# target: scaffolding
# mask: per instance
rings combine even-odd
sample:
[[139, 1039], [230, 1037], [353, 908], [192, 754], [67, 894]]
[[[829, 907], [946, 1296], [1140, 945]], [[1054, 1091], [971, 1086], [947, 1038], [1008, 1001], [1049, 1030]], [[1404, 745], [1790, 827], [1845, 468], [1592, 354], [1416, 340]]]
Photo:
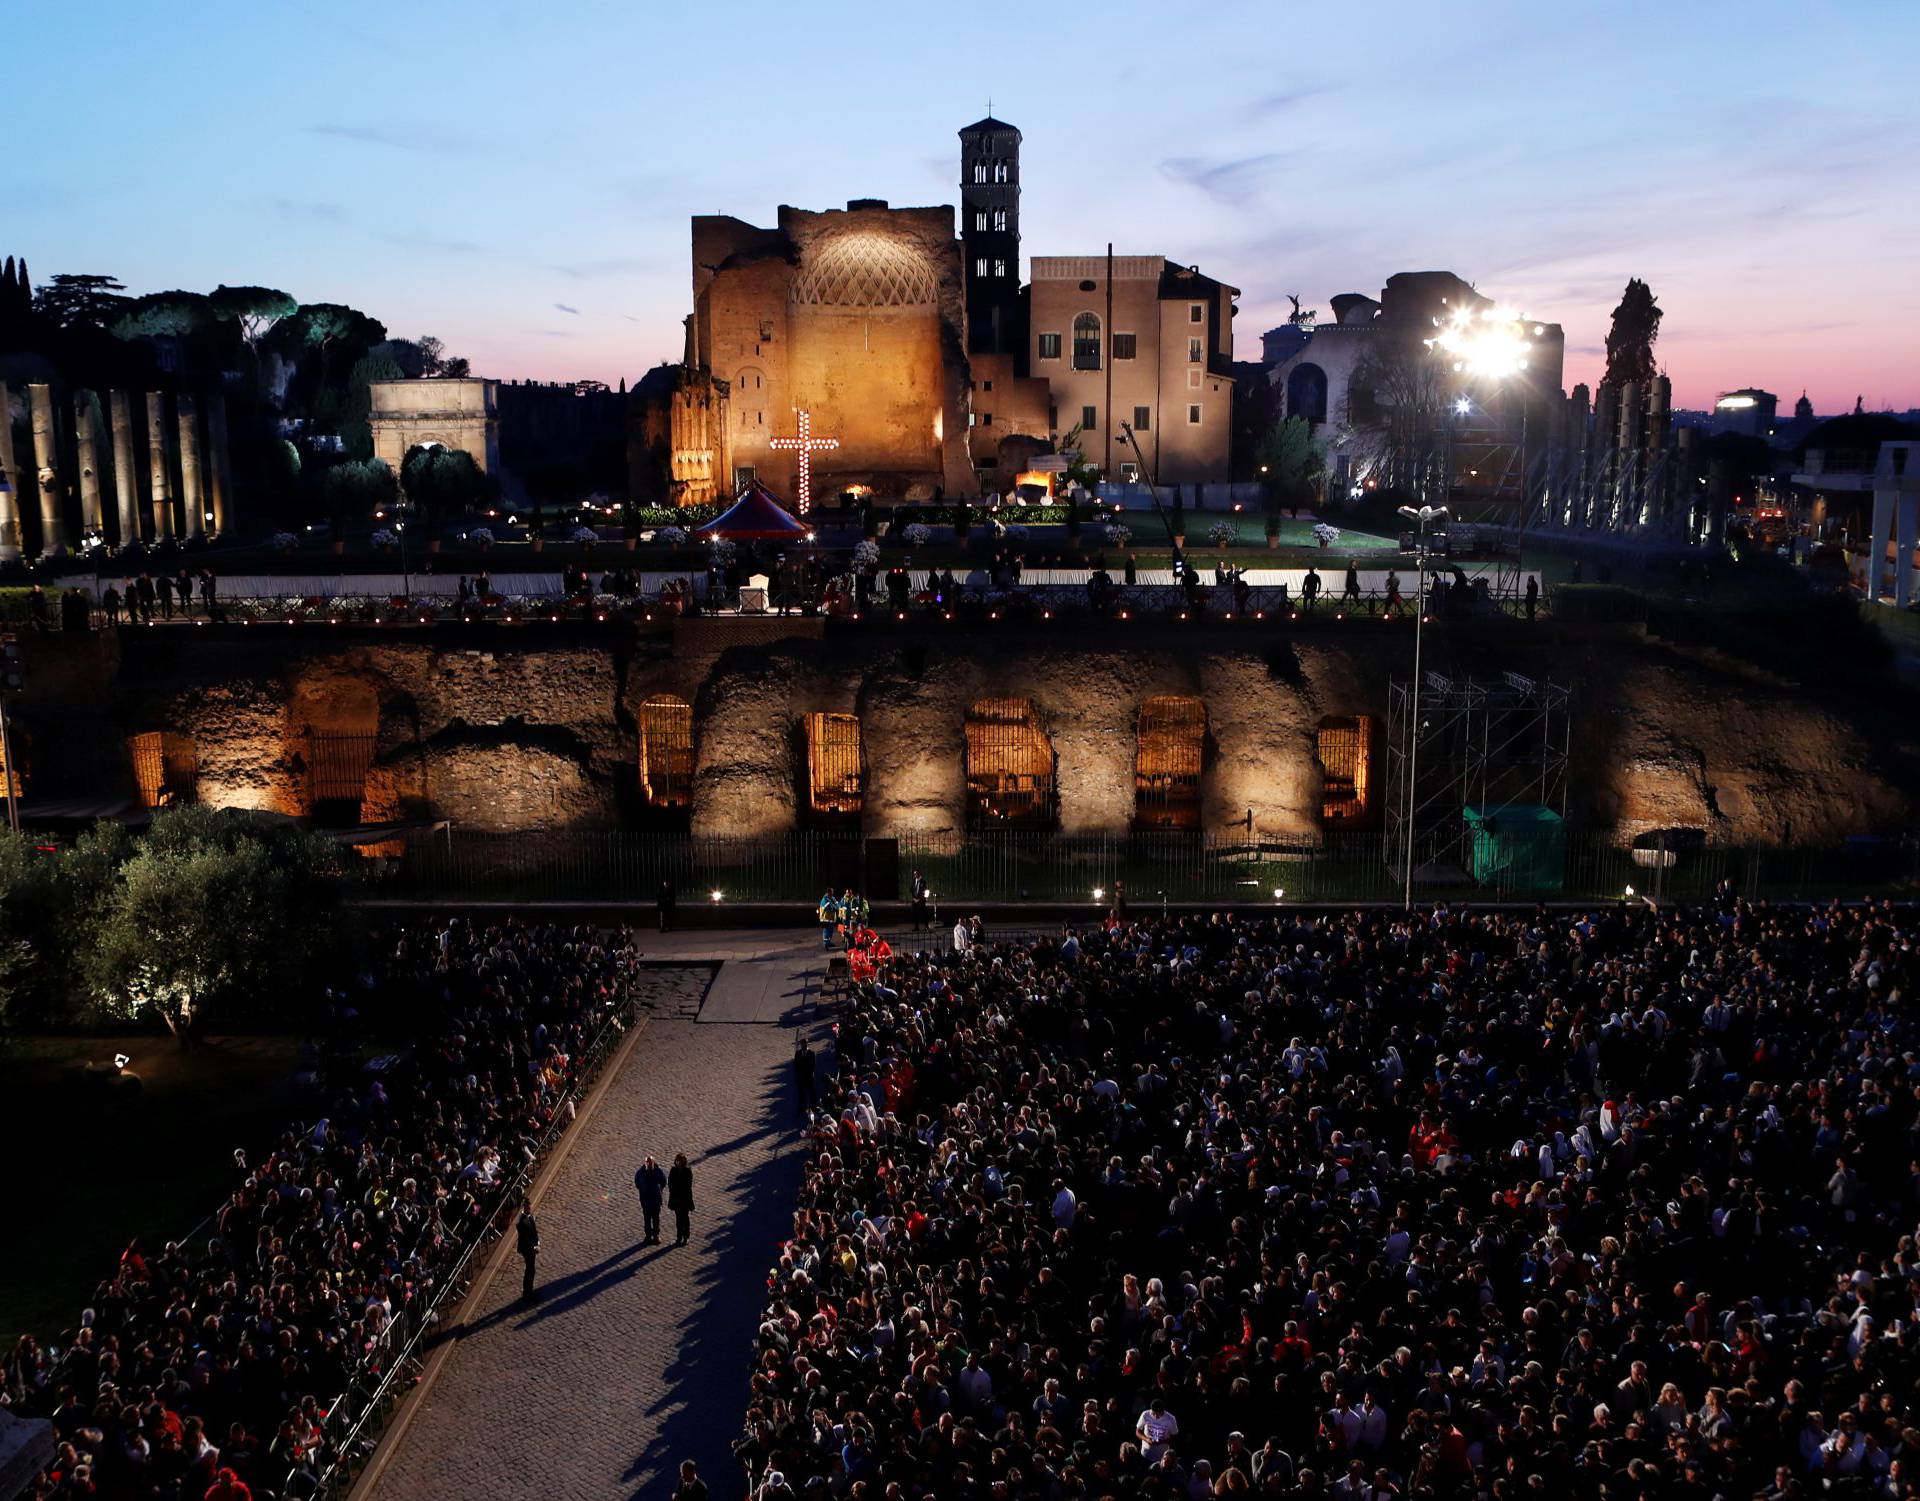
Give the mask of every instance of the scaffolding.
[[1565, 816], [1571, 736], [1570, 689], [1505, 671], [1496, 680], [1454, 679], [1429, 671], [1418, 682], [1397, 680], [1388, 685], [1386, 862], [1404, 882], [1411, 849], [1414, 884], [1433, 878], [1458, 879], [1487, 865], [1484, 849], [1476, 850], [1476, 828], [1484, 847], [1486, 819], [1508, 809], [1517, 823], [1523, 810], [1545, 811], [1556, 824]]
[[1202, 700], [1192, 697], [1163, 695], [1146, 698], [1140, 708], [1136, 749], [1136, 828], [1196, 830], [1201, 822], [1201, 791], [1208, 717]]

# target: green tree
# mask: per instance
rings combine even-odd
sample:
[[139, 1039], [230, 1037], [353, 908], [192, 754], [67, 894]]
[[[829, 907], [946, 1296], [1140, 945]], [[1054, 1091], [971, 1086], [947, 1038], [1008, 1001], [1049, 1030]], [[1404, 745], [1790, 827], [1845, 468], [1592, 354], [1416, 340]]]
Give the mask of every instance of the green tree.
[[397, 480], [390, 466], [379, 458], [363, 460], [349, 460], [328, 470], [325, 479], [325, 493], [337, 536], [348, 518], [364, 518], [392, 506], [398, 497]]
[[132, 300], [123, 295], [123, 283], [108, 275], [63, 274], [55, 276], [35, 294], [34, 307], [43, 316], [62, 329], [90, 328], [104, 330], [110, 328], [128, 308]]
[[183, 339], [205, 328], [215, 315], [206, 295], [180, 290], [150, 294], [134, 299], [113, 325], [112, 332], [124, 341], [148, 337], [167, 337]]
[[90, 988], [103, 1012], [118, 1021], [158, 1016], [177, 1037], [300, 992], [332, 947], [341, 895], [342, 857], [337, 843], [287, 824], [193, 806], [161, 812], [136, 850], [118, 866], [83, 963]]
[[355, 362], [349, 377], [345, 401], [345, 411], [340, 423], [340, 435], [349, 456], [356, 459], [372, 458], [373, 450], [370, 416], [372, 404], [370, 386], [375, 381], [401, 379], [406, 375], [400, 363], [381, 346]]
[[357, 355], [386, 338], [385, 325], [357, 310], [340, 304], [303, 304], [271, 329], [271, 343], [290, 352], [297, 360], [309, 355], [316, 356], [311, 410], [316, 420], [337, 421], [345, 412], [344, 394], [336, 383], [336, 371], [345, 353]]
[[1260, 479], [1266, 502], [1267, 536], [1278, 536], [1281, 510], [1311, 503], [1325, 467], [1325, 447], [1315, 438], [1310, 421], [1294, 415], [1274, 424], [1264, 440], [1259, 454]]
[[430, 523], [442, 517], [471, 509], [491, 492], [487, 478], [467, 451], [434, 447], [414, 447], [404, 458], [400, 477], [402, 489], [408, 502], [418, 506]]
[[1643, 387], [1655, 377], [1656, 369], [1652, 351], [1663, 313], [1647, 283], [1634, 278], [1629, 280], [1621, 301], [1614, 311], [1606, 343], [1607, 353], [1605, 381], [1617, 387], [1629, 381], [1638, 382]]
[[59, 899], [56, 860], [38, 851], [34, 844], [9, 829], [0, 828], [0, 1040], [25, 1021], [42, 1019], [58, 1002], [62, 981], [60, 945], [48, 943], [58, 932]]

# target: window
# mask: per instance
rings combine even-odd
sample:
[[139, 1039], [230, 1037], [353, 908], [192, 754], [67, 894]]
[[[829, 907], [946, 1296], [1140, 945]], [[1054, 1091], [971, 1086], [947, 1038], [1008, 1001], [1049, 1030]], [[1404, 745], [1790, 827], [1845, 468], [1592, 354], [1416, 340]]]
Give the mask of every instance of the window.
[[980, 421], [981, 426], [990, 426], [994, 423], [991, 411], [981, 414]]
[[1192, 363], [1197, 363], [1203, 360], [1203, 340], [1198, 337], [1190, 337], [1188, 343], [1188, 360]]
[[772, 321], [761, 321], [759, 337], [761, 342], [772, 342], [774, 338], [774, 327]]
[[1084, 312], [1075, 318], [1073, 326], [1073, 367], [1078, 370], [1096, 370], [1101, 368], [1101, 342], [1102, 334], [1100, 318], [1090, 312]]
[[1112, 344], [1113, 359], [1118, 360], [1130, 360], [1136, 358], [1136, 335], [1132, 333], [1124, 333], [1116, 332], [1113, 337]]
[[1038, 346], [1037, 357], [1041, 359], [1059, 359], [1061, 355], [1061, 335], [1057, 332], [1043, 332], [1038, 337]]
[[1004, 232], [1009, 228], [1009, 216], [1006, 209], [994, 209], [992, 213], [992, 230]]
[[1190, 425], [1199, 425], [1202, 420], [1202, 407], [1198, 404], [1189, 404], [1188, 409], [1188, 420]]
[[1058, 407], [1056, 403], [1049, 403], [1049, 420], [1048, 425], [1050, 433], [1057, 432], [1059, 425]]
[[1197, 368], [1190, 368], [1188, 372], [1188, 389], [1197, 390], [1201, 388], [1201, 371]]
[[988, 213], [984, 210], [978, 210], [974, 216], [974, 227], [976, 231], [985, 231], [988, 227]]
[[1151, 412], [1149, 406], [1135, 406], [1133, 410], [1132, 428], [1137, 432], [1147, 432], [1150, 428], [1150, 422]]
[[1009, 164], [1003, 161], [994, 161], [993, 166], [993, 183], [1002, 184], [1009, 182]]
[[993, 381], [990, 379], [986, 379], [982, 384], [982, 388], [987, 391], [992, 391], [993, 387]]
[[1193, 324], [1200, 324], [1204, 322], [1204, 305], [1199, 303], [1192, 303], [1189, 309], [1189, 322]]
[[1097, 426], [1097, 408], [1092, 405], [1086, 405], [1081, 408], [1081, 426], [1084, 431], [1093, 431]]
[[985, 278], [988, 274], [988, 260], [984, 257], [976, 258], [974, 273], [976, 277]]
[[985, 184], [988, 179], [986, 162], [974, 162], [972, 170], [972, 181], [977, 184]]
[[1120, 475], [1123, 482], [1128, 483], [1138, 482], [1139, 474], [1138, 465], [1131, 461], [1124, 461], [1119, 465]]
[[1003, 259], [996, 259], [993, 264], [993, 275], [997, 278], [1004, 278], [1007, 274], [1007, 262]]

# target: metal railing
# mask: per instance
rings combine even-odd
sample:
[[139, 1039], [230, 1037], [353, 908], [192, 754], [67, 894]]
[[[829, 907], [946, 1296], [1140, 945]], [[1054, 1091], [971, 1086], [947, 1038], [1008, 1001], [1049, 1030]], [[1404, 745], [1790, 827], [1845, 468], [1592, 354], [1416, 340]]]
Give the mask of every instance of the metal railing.
[[[549, 830], [534, 834], [491, 834], [452, 827], [409, 837], [404, 854], [369, 874], [362, 889], [369, 896], [651, 903], [663, 879], [673, 883], [682, 906], [814, 902], [825, 888], [858, 887], [875, 900], [903, 899], [917, 870], [948, 914], [955, 902], [1086, 902], [1124, 882], [1129, 903], [1265, 902], [1375, 902], [1400, 900], [1402, 851], [1380, 831], [1328, 832], [1317, 840], [1248, 838], [1243, 834], [1146, 832], [1081, 835], [1035, 832], [904, 834], [893, 840], [824, 831], [751, 839], [628, 831]], [[1485, 860], [1477, 874], [1436, 857], [1463, 842], [1455, 829], [1416, 851], [1415, 897], [1420, 900], [1612, 899], [1632, 889], [1661, 901], [1709, 897], [1726, 881], [1739, 896], [1805, 899], [1899, 891], [1920, 880], [1920, 849], [1911, 838], [1865, 839], [1820, 847], [1699, 846], [1637, 851], [1601, 834], [1574, 831], [1520, 860]]]

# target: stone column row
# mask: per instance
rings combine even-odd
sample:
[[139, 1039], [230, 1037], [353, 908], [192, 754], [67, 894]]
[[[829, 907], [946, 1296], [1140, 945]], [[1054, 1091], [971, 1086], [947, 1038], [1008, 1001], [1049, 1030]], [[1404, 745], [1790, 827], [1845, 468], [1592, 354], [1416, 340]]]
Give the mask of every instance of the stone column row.
[[[148, 466], [147, 506], [143, 517], [136, 463], [136, 409], [128, 392], [109, 391], [104, 432], [98, 394], [84, 389], [73, 392], [73, 454], [77, 467], [75, 482], [83, 538], [96, 540], [107, 536], [103, 466], [111, 442], [112, 499], [118, 544], [204, 536], [209, 528], [225, 532], [231, 521], [232, 477], [224, 397], [216, 393], [202, 401], [190, 395], [177, 396], [173, 421], [169, 423], [164, 394], [144, 392]], [[37, 493], [42, 554], [61, 556], [69, 550], [55, 404], [51, 385], [30, 382], [25, 391], [30, 434], [29, 467], [24, 472], [16, 458], [8, 387], [0, 386], [0, 561], [18, 560], [23, 550], [22, 520]], [[179, 495], [174, 495], [174, 457], [178, 455]]]

